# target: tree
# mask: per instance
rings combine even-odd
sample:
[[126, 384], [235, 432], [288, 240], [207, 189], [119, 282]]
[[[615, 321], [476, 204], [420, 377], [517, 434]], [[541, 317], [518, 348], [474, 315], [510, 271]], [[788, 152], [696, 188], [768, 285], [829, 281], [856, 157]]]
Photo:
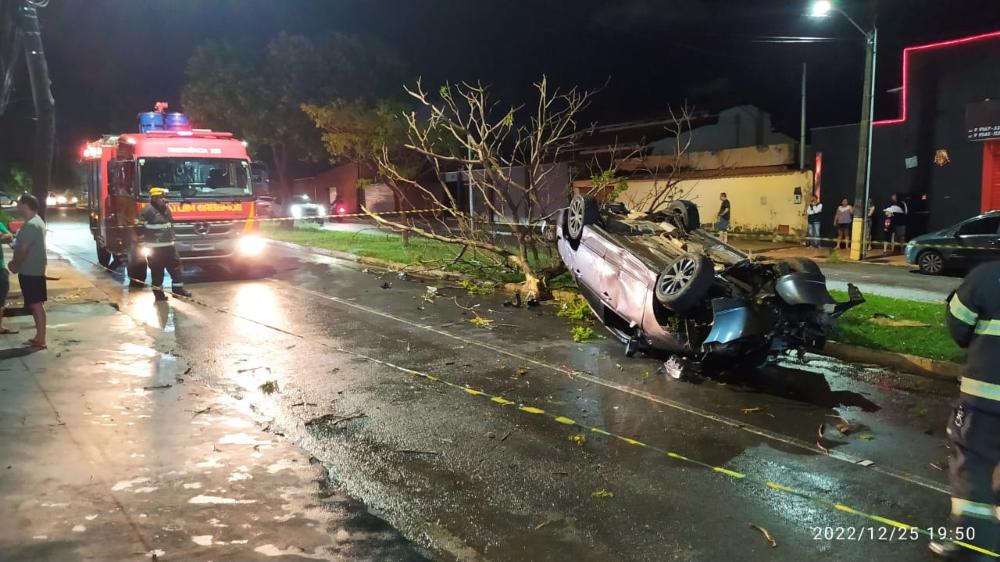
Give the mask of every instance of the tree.
[[276, 183], [287, 191], [289, 166], [292, 160], [319, 160], [324, 154], [320, 133], [301, 107], [323, 103], [331, 99], [351, 99], [368, 90], [377, 91], [385, 81], [396, 76], [398, 66], [392, 53], [378, 41], [347, 34], [333, 34], [316, 41], [305, 36], [282, 33], [263, 48], [242, 44], [210, 41], [200, 46], [188, 62], [187, 82], [182, 95], [184, 107], [197, 123], [235, 132], [254, 148], [268, 147], [273, 162]]
[[33, 184], [31, 173], [21, 166], [15, 164], [11, 166], [0, 175], [0, 189], [5, 192], [15, 197], [23, 193], [31, 193]]
[[[524, 290], [529, 298], [538, 298], [548, 293], [550, 279], [565, 269], [561, 266], [540, 269], [529, 257], [529, 253], [541, 239], [538, 228], [552, 217], [546, 215], [543, 200], [547, 179], [562, 154], [574, 145], [580, 136], [577, 127], [581, 112], [589, 105], [593, 92], [574, 88], [566, 90], [551, 89], [544, 75], [534, 86], [537, 98], [529, 106], [505, 106], [491, 98], [489, 89], [481, 84], [443, 85], [434, 97], [418, 81], [414, 89], [406, 89], [420, 109], [403, 115], [406, 128], [405, 153], [418, 157], [433, 174], [426, 174], [421, 181], [398, 164], [389, 150], [384, 148], [378, 159], [380, 173], [401, 192], [416, 193], [443, 217], [435, 226], [423, 225], [419, 219], [393, 219], [370, 214], [377, 222], [402, 231], [491, 253], [517, 269], [524, 277]], [[445, 183], [445, 173], [467, 167], [475, 170], [464, 179], [478, 195], [488, 215], [508, 217], [507, 221], [495, 228], [486, 228], [483, 219], [462, 212], [463, 203]]]

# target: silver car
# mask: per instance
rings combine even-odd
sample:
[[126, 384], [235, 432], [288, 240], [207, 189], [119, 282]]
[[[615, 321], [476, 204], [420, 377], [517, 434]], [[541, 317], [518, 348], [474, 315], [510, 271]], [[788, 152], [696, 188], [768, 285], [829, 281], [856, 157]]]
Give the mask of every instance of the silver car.
[[659, 350], [687, 360], [702, 361], [716, 356], [761, 365], [789, 351], [822, 348], [837, 316], [864, 301], [858, 288], [849, 285], [850, 301], [837, 304], [828, 291], [820, 268], [809, 259], [794, 259], [773, 263], [756, 260], [701, 229], [697, 206], [689, 201], [674, 201], [665, 212], [642, 215], [629, 214], [622, 204], [599, 205], [594, 198], [577, 195], [557, 220], [557, 245], [561, 257], [597, 318], [626, 345], [626, 356], [638, 351]]

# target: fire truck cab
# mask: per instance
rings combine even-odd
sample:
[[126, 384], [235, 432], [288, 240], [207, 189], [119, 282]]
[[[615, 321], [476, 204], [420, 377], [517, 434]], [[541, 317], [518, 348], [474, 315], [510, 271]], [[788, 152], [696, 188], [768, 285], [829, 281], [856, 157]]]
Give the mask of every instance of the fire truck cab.
[[177, 249], [182, 261], [190, 263], [220, 262], [237, 267], [245, 266], [262, 252], [264, 244], [257, 234], [251, 164], [245, 144], [229, 133], [190, 128], [185, 114], [163, 112], [165, 104], [157, 104], [158, 111], [139, 114], [140, 132], [105, 136], [86, 145], [83, 150], [88, 192], [90, 229], [95, 240], [99, 264], [108, 267], [113, 261], [126, 262], [130, 279], [146, 279], [146, 251], [135, 228], [138, 213], [149, 201], [149, 191], [152, 186], [168, 188], [167, 201], [173, 215]]

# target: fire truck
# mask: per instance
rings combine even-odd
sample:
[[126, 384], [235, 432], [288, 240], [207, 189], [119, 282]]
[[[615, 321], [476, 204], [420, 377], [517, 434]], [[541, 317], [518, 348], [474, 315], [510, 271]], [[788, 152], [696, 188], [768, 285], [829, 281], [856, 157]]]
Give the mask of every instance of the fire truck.
[[140, 211], [149, 201], [149, 189], [154, 186], [168, 189], [167, 201], [173, 215], [177, 249], [183, 263], [222, 263], [236, 269], [244, 268], [262, 253], [265, 244], [257, 234], [251, 165], [245, 144], [230, 133], [190, 127], [187, 116], [181, 113], [165, 113], [166, 103], [156, 103], [156, 111], [139, 114], [139, 132], [106, 135], [85, 145], [82, 154], [87, 181], [90, 229], [94, 237], [98, 262], [105, 268], [116, 262], [126, 262], [129, 279], [146, 279], [148, 248], [144, 248], [135, 225]]

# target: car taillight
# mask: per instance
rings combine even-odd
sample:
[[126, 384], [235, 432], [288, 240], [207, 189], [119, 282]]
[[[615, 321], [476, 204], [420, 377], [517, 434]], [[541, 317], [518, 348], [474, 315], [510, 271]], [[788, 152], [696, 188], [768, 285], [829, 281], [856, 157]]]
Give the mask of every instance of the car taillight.
[[344, 215], [342, 214], [346, 214], [346, 208], [341, 206], [337, 208], [337, 214]]

